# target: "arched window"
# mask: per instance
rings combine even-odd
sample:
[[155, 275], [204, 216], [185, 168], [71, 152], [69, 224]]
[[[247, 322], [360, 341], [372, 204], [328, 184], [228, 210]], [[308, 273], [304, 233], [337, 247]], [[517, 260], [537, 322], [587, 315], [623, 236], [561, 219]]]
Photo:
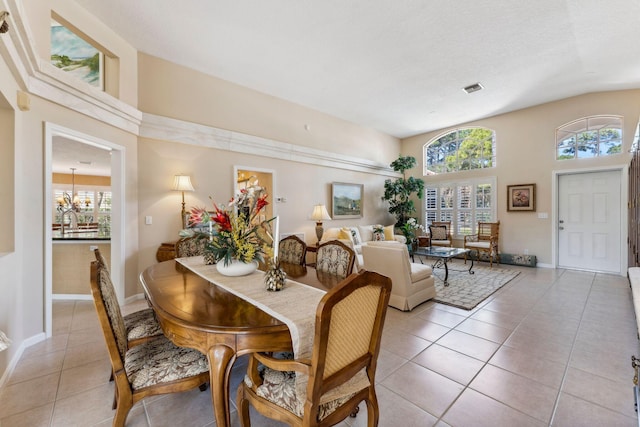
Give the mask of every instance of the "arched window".
[[617, 154], [621, 153], [623, 132], [623, 119], [619, 116], [591, 116], [570, 122], [560, 127], [556, 131], [556, 155], [557, 160], [563, 160], [581, 158], [590, 158]]
[[495, 132], [485, 128], [466, 128], [455, 130], [430, 141], [424, 146], [424, 175], [431, 175], [475, 169], [490, 168], [495, 166]]

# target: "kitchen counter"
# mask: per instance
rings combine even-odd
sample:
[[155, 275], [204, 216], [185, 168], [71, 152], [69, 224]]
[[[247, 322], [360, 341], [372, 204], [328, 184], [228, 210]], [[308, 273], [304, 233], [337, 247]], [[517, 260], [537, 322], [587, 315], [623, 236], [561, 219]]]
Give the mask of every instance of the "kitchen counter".
[[110, 233], [102, 231], [95, 229], [97, 230], [65, 230], [64, 234], [59, 230], [53, 230], [52, 235], [52, 239], [54, 242], [59, 242], [70, 241], [74, 242], [81, 241], [110, 241]]

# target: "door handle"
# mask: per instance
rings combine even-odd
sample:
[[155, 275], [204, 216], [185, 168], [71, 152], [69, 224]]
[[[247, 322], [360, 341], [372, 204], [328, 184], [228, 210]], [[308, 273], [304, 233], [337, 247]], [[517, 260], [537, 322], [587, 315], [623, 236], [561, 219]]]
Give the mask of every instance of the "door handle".
[[563, 230], [565, 228], [561, 226], [560, 225], [559, 230]]

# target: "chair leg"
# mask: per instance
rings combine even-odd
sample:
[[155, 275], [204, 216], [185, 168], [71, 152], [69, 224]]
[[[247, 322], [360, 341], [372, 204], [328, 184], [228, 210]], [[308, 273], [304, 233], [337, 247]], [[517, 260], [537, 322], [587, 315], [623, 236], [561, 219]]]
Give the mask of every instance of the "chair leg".
[[250, 427], [251, 423], [250, 421], [249, 408], [249, 402], [244, 396], [244, 387], [247, 387], [243, 382], [238, 388], [236, 399], [237, 410], [240, 423], [241, 427]]
[[113, 427], [124, 427], [128, 414], [132, 406], [132, 401], [122, 401], [118, 403], [113, 422]]

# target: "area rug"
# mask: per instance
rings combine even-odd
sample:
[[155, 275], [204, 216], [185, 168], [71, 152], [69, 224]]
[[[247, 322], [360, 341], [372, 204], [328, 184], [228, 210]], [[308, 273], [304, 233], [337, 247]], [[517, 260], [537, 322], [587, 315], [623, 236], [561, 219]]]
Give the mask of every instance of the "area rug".
[[472, 309], [517, 276], [520, 272], [494, 266], [493, 268], [481, 266], [474, 266], [473, 270], [476, 274], [469, 274], [468, 269], [469, 264], [465, 265], [460, 262], [455, 261], [449, 264], [449, 269], [448, 286], [444, 286], [443, 279], [445, 273], [443, 269], [439, 268], [434, 269], [435, 284], [437, 295], [434, 301], [440, 303], [449, 305], [468, 310]]

